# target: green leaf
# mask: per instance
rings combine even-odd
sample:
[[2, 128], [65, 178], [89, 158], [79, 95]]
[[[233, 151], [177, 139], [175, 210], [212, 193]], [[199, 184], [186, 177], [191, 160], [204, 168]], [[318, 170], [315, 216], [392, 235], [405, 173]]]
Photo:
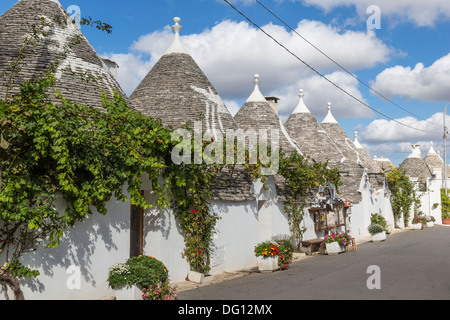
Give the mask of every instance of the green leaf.
[[10, 145], [8, 141], [5, 141], [7, 140], [3, 137], [3, 133], [1, 136], [0, 143], [0, 147], [6, 150], [7, 149], [8, 149]]

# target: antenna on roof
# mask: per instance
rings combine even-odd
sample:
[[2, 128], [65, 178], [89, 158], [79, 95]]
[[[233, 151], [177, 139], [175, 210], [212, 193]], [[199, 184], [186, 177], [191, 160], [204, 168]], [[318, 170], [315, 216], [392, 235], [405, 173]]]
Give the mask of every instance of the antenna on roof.
[[447, 173], [447, 168], [446, 147], [446, 143], [448, 132], [446, 125], [446, 116], [448, 103], [444, 108], [443, 116], [444, 134], [443, 138], [444, 140], [444, 187], [446, 196], [448, 194], [447, 183], [447, 178], [448, 180]]

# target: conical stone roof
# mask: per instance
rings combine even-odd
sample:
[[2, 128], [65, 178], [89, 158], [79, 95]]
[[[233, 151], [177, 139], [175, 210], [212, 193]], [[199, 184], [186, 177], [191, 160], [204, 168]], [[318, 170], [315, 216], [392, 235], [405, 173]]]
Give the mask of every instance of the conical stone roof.
[[161, 120], [166, 127], [179, 128], [188, 122], [202, 121], [203, 132], [209, 130], [213, 136], [219, 132], [225, 134], [226, 130], [238, 128], [232, 116], [215, 89], [198, 65], [182, 45], [179, 34], [181, 29], [178, 18], [174, 18], [175, 24], [172, 28], [175, 33], [175, 38], [171, 46], [155, 65], [135, 90], [130, 97], [130, 104], [145, 115]]
[[[207, 132], [216, 138], [220, 133], [225, 140], [226, 130], [237, 130], [238, 126], [214, 87], [195, 61], [189, 54], [181, 42], [180, 33], [182, 27], [179, 23], [181, 18], [175, 17], [173, 28], [175, 35], [173, 43], [135, 90], [130, 97], [130, 104], [144, 115], [161, 120], [163, 125], [167, 128], [177, 129], [182, 127], [189, 122], [195, 129], [195, 122], [201, 121], [203, 134]], [[251, 190], [253, 179], [247, 170], [240, 165], [236, 165], [232, 172], [225, 169], [220, 173], [217, 184], [213, 186], [213, 200], [226, 201], [246, 201], [256, 199]]]
[[287, 156], [295, 151], [300, 154], [303, 154], [301, 150], [289, 134], [281, 120], [259, 90], [259, 75], [255, 75], [255, 79], [254, 81], [255, 87], [253, 92], [244, 104], [236, 114], [234, 118], [236, 122], [242, 130], [246, 131], [250, 130], [254, 130], [258, 133], [261, 130], [267, 130], [267, 146], [272, 146], [271, 133], [274, 132], [278, 132], [278, 137], [279, 139], [274, 146], [277, 144]]
[[[50, 67], [51, 63], [58, 63], [55, 73], [56, 82], [55, 89], [60, 91], [64, 97], [78, 103], [101, 108], [100, 94], [104, 92], [111, 98], [115, 89], [126, 99], [126, 96], [104, 62], [97, 54], [82, 33], [77, 25], [66, 21], [70, 17], [57, 0], [19, 0], [15, 5], [0, 17], [0, 71], [3, 75], [0, 79], [0, 92], [1, 98], [5, 98], [7, 84], [11, 73], [11, 64], [17, 60], [19, 50], [24, 47], [26, 38], [32, 35], [33, 26], [39, 29], [43, 29], [42, 20], [48, 25], [43, 30], [48, 36], [41, 35], [36, 46], [31, 48], [34, 52], [25, 54], [20, 72], [13, 77], [14, 83], [10, 93], [18, 92], [19, 84], [23, 82], [42, 75]], [[62, 52], [79, 40], [79, 42], [70, 49], [65, 57]]]
[[[356, 191], [360, 189], [361, 180], [366, 170], [369, 173], [378, 173], [381, 171], [378, 165], [370, 158], [364, 157], [336, 120], [332, 114], [331, 107], [331, 103], [328, 104], [328, 113], [321, 125], [339, 149], [344, 155], [347, 160], [347, 166], [346, 170], [348, 175], [347, 179], [351, 181], [343, 186], [343, 193], [353, 195], [355, 200], [352, 202], [359, 202], [361, 199], [361, 194]], [[379, 178], [371, 179], [371, 183], [372, 187], [380, 188], [383, 180]]]
[[[341, 173], [341, 181], [343, 184], [339, 189], [339, 196], [348, 201], [356, 202], [360, 202], [360, 195], [357, 191], [359, 187], [360, 177], [348, 174], [349, 168], [356, 167], [353, 171], [361, 171], [360, 167], [349, 161], [347, 159], [327, 133], [318, 122], [304, 102], [304, 95], [303, 90], [300, 90], [300, 100], [297, 106], [285, 124], [286, 128], [289, 133], [297, 143], [304, 154], [315, 160], [323, 163], [327, 161], [330, 169], [339, 169]], [[331, 121], [335, 118], [327, 118]]]
[[393, 163], [390, 160], [390, 159], [382, 157], [377, 157], [375, 156], [374, 160], [378, 165], [381, 169], [384, 172], [389, 170], [394, 167]]
[[323, 163], [327, 161], [330, 168], [336, 168], [341, 166], [346, 160], [343, 154], [339, 150], [309, 110], [304, 101], [304, 94], [303, 90], [300, 90], [299, 98], [300, 97], [299, 103], [285, 124], [286, 129], [290, 135], [296, 142], [304, 154], [315, 160]]
[[400, 166], [404, 171], [407, 176], [411, 178], [416, 178], [422, 180], [432, 177], [432, 173], [430, 169], [426, 163], [422, 158], [420, 149], [420, 145], [412, 145], [412, 151], [410, 155], [404, 160]]
[[[441, 169], [442, 171], [442, 177], [439, 178], [443, 178], [445, 174], [444, 171], [444, 162], [434, 148], [434, 145], [432, 141], [431, 143], [430, 149], [429, 151], [425, 157], [424, 160], [428, 167], [429, 167], [431, 172], [434, 172], [434, 169]], [[449, 172], [449, 170], [448, 169], [447, 176]]]

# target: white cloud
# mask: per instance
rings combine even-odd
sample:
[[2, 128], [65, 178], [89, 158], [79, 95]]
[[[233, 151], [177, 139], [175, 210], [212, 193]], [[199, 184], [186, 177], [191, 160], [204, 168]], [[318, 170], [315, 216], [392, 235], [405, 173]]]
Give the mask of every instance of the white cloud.
[[[371, 143], [396, 142], [412, 142], [422, 140], [429, 141], [442, 139], [443, 129], [439, 125], [443, 123], [443, 113], [436, 113], [426, 120], [419, 120], [413, 117], [406, 117], [394, 120], [378, 119], [373, 121], [366, 127], [361, 130], [361, 135], [364, 141]], [[450, 121], [450, 116], [446, 116], [446, 122]], [[413, 128], [419, 129], [417, 130], [411, 128]]]
[[[427, 1], [419, 0], [379, 0], [375, 2], [372, 0], [301, 0], [305, 4], [313, 5], [321, 8], [327, 12], [341, 6], [355, 6], [359, 15], [363, 18], [368, 17], [367, 13], [367, 8], [372, 5], [380, 6], [382, 19], [386, 17], [395, 23], [402, 21], [410, 21], [419, 26], [434, 26], [439, 19], [450, 20], [450, 2], [447, 0], [431, 0]], [[295, 1], [301, 1], [299, 0], [292, 0]]]
[[104, 53], [101, 57], [109, 59], [117, 63], [119, 66], [117, 77], [120, 84], [125, 93], [129, 96], [140, 83], [150, 70], [153, 62], [143, 59], [142, 55], [130, 53], [123, 54], [111, 53]]
[[[320, 123], [326, 115], [328, 111], [328, 103], [332, 102], [332, 110], [333, 114], [338, 120], [342, 118], [367, 118], [374, 115], [373, 111], [364, 106], [328, 82], [320, 76], [316, 75], [301, 79], [293, 85], [283, 88], [278, 95], [281, 99], [279, 103], [280, 116], [283, 120], [288, 118], [298, 103], [299, 99], [298, 95], [299, 89], [304, 89], [304, 101], [308, 108]], [[337, 71], [330, 74], [324, 75], [331, 81], [363, 102], [367, 103], [358, 88], [358, 82], [355, 78], [344, 72]]]
[[434, 62], [431, 66], [425, 67], [423, 63], [418, 63], [414, 68], [410, 67], [397, 66], [386, 69], [378, 75], [372, 85], [373, 89], [388, 97], [401, 96], [405, 99], [416, 99], [424, 101], [450, 101], [450, 92], [449, 88], [450, 78], [450, 53]]
[[[198, 34], [182, 35], [182, 42], [216, 88], [220, 95], [235, 110], [237, 101], [245, 100], [253, 90], [253, 75], [257, 73], [261, 76], [261, 89], [264, 95], [277, 95], [283, 98], [282, 112], [287, 115], [296, 107], [298, 90], [302, 88], [309, 93], [312, 110], [319, 110], [325, 107], [325, 111], [317, 111], [317, 115], [325, 115], [328, 100], [336, 105], [336, 115], [358, 117], [371, 116], [367, 111], [360, 111], [361, 105], [356, 109], [355, 102], [322, 79], [260, 31], [246, 23], [226, 20]], [[347, 31], [343, 33], [337, 29], [317, 21], [303, 20], [298, 23], [297, 31], [333, 57], [337, 61], [352, 71], [369, 68], [388, 60], [393, 51], [372, 33]], [[139, 82], [156, 62], [165, 52], [173, 40], [173, 33], [169, 26], [141, 37], [132, 45], [128, 54], [108, 54], [107, 57], [119, 63], [119, 81], [129, 95]], [[324, 57], [297, 35], [280, 26], [269, 24], [262, 27], [269, 33], [309, 64], [321, 72], [326, 74], [340, 85], [362, 99], [356, 79], [342, 72], [336, 72], [337, 68], [333, 63]], [[348, 112], [352, 108], [352, 113]]]

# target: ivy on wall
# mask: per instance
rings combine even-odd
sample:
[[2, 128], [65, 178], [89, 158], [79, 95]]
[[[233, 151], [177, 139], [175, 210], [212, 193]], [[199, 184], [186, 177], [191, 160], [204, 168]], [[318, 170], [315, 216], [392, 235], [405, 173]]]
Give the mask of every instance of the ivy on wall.
[[[20, 91], [12, 96], [8, 90], [17, 84], [12, 81], [20, 68], [20, 59], [33, 52], [26, 49], [33, 46], [33, 41], [44, 35], [44, 27], [34, 29], [34, 34], [26, 41], [17, 61], [13, 64], [6, 96], [0, 103], [0, 259], [6, 262], [0, 271], [0, 285], [5, 289], [7, 285], [12, 288], [16, 299], [24, 299], [18, 279], [38, 276], [39, 272], [21, 264], [21, 256], [38, 242], [49, 248], [57, 247], [65, 231], [96, 211], [100, 214], [107, 214], [106, 204], [113, 197], [120, 201], [129, 201], [133, 205], [150, 208], [141, 192], [141, 179], [144, 173], [148, 174], [157, 198], [157, 205], [162, 208], [171, 206], [183, 232], [185, 243], [184, 255], [192, 270], [207, 273], [210, 269], [210, 258], [212, 251], [212, 241], [218, 219], [210, 206], [212, 187], [217, 181], [219, 173], [228, 165], [228, 170], [233, 170], [234, 165], [210, 164], [174, 164], [171, 154], [178, 141], [172, 140], [172, 131], [164, 128], [160, 122], [131, 109], [117, 92], [111, 100], [102, 95], [102, 106], [105, 111], [71, 102], [56, 91], [56, 102], [49, 94], [55, 83], [54, 71], [58, 62], [53, 63], [45, 74], [30, 81], [20, 83]], [[286, 197], [285, 208], [289, 216], [293, 233], [298, 237], [305, 231], [299, 228], [308, 190], [328, 181], [339, 185], [338, 172], [326, 169], [326, 164], [315, 163], [310, 164], [308, 159], [296, 154], [289, 157], [280, 156], [280, 173], [286, 178]], [[266, 180], [260, 173], [263, 163], [248, 165], [248, 153], [245, 167], [254, 179]], [[67, 204], [64, 212], [56, 211], [56, 199], [59, 194]], [[104, 30], [105, 25], [87, 20], [87, 24], [93, 24]], [[128, 198], [123, 189], [126, 185]]]
[[415, 201], [415, 196], [414, 185], [409, 179], [401, 168], [391, 166], [386, 173], [386, 179], [388, 187], [390, 191], [390, 196], [392, 207], [393, 212], [395, 220], [395, 227], [398, 228], [398, 221], [402, 216], [404, 220], [404, 226], [407, 227], [409, 222], [410, 213], [411, 207]]
[[285, 178], [285, 186], [283, 194], [285, 198], [284, 203], [284, 210], [288, 217], [292, 237], [297, 246], [297, 250], [301, 252], [301, 244], [303, 239], [303, 235], [306, 230], [303, 223], [305, 213], [308, 203], [316, 194], [319, 187], [328, 183], [334, 185], [337, 192], [341, 183], [338, 169], [328, 169], [328, 163], [324, 163], [312, 161], [309, 157], [306, 157], [295, 152], [289, 156], [282, 156], [280, 163], [280, 174]]

